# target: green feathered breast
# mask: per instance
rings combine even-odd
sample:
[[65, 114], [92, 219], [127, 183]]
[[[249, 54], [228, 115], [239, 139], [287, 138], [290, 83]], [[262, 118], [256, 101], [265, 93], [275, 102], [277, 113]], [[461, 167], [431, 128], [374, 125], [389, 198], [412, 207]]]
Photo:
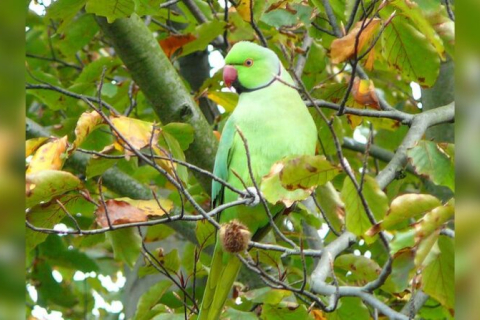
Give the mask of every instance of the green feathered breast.
[[[215, 161], [214, 174], [241, 190], [245, 188], [234, 172], [249, 186], [253, 186], [249, 172], [244, 144], [237, 131], [237, 127], [242, 131], [248, 143], [254, 177], [259, 185], [262, 177], [268, 174], [273, 164], [285, 157], [295, 155], [314, 155], [317, 137], [316, 127], [306, 107], [297, 91], [284, 83], [293, 84], [293, 80], [280, 63], [279, 58], [270, 50], [245, 41], [235, 45], [226, 58], [226, 63], [235, 67], [238, 74], [237, 85], [241, 92], [238, 104], [224, 127]], [[233, 255], [224, 251], [221, 244], [217, 240], [199, 319], [214, 320], [218, 319], [242, 263]], [[256, 207], [238, 206], [224, 210], [220, 216], [220, 224], [236, 219], [245, 225], [253, 235], [261, 228], [268, 224], [268, 217], [262, 205]], [[236, 200], [238, 195], [215, 181], [212, 186], [212, 198], [215, 205]], [[271, 206], [273, 215], [282, 209], [281, 205]], [[244, 61], [251, 58], [253, 65], [249, 67]], [[278, 75], [282, 81], [274, 79]]]

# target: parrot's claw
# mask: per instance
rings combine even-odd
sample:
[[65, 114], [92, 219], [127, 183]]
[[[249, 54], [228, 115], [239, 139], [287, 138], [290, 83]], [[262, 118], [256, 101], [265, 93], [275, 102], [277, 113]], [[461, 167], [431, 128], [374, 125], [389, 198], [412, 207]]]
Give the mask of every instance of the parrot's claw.
[[260, 196], [255, 187], [248, 187], [246, 191], [247, 194], [251, 197], [250, 199], [251, 201], [245, 204], [248, 206], [253, 207], [257, 206], [260, 202], [261, 200]]

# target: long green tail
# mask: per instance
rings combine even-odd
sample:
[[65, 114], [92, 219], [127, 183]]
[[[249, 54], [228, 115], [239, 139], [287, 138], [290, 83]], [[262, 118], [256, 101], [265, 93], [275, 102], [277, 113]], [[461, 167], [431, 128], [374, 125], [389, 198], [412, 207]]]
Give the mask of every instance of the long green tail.
[[217, 241], [210, 270], [200, 312], [197, 320], [218, 320], [226, 300], [241, 267], [241, 262], [236, 256], [230, 256], [224, 262], [224, 252], [221, 247], [221, 244]]

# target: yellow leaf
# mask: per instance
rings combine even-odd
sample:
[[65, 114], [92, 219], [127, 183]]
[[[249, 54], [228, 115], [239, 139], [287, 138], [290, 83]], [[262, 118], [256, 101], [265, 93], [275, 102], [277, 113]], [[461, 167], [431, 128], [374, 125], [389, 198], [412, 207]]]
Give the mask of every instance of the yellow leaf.
[[320, 310], [314, 309], [310, 312], [311, 314], [312, 316], [313, 314], [314, 319], [317, 320], [324, 320], [328, 319], [324, 316], [324, 313]]
[[49, 138], [45, 137], [41, 137], [37, 138], [33, 138], [26, 141], [26, 157], [28, 157], [33, 154], [36, 150], [46, 142]]
[[[117, 117], [111, 117], [111, 122], [122, 136], [136, 149], [141, 149], [149, 146], [151, 140], [155, 145], [158, 140], [159, 128], [153, 129], [153, 123], [143, 121], [123, 116], [119, 116]], [[126, 143], [121, 138], [117, 136], [117, 140], [115, 144], [115, 148], [120, 151], [124, 151], [126, 156], [129, 157], [134, 154], [132, 151], [128, 150], [128, 145], [126, 149]], [[152, 140], [152, 132], [154, 136]]]
[[45, 170], [59, 170], [62, 168], [64, 161], [64, 157], [62, 156], [65, 152], [68, 144], [67, 135], [62, 138], [56, 138], [38, 148], [38, 149], [33, 156], [30, 162], [27, 170], [27, 174], [31, 174], [39, 172]]
[[237, 11], [243, 20], [247, 22], [251, 22], [251, 13], [250, 9], [251, 1], [254, 1], [252, 0], [240, 0], [236, 8]]
[[75, 133], [76, 138], [70, 150], [71, 152], [78, 147], [85, 139], [88, 135], [90, 133], [95, 129], [95, 127], [103, 122], [103, 119], [100, 114], [95, 111], [90, 112], [83, 112], [76, 124]]
[[238, 95], [234, 93], [230, 92], [211, 91], [207, 95], [208, 98], [224, 108], [227, 112], [232, 112], [236, 106], [238, 102]]
[[169, 173], [173, 175], [174, 171], [176, 167], [176, 163], [173, 162], [169, 160], [169, 154], [165, 149], [158, 146], [159, 145], [154, 145], [153, 147], [154, 153], [158, 156], [164, 157], [167, 159], [155, 159], [155, 161], [160, 167], [164, 169]]
[[149, 216], [162, 216], [171, 211], [173, 207], [173, 202], [168, 199], [159, 198], [158, 200], [159, 204], [155, 199], [149, 200], [136, 200], [128, 198], [118, 198], [119, 201], [124, 201], [137, 208], [142, 210]]
[[[334, 40], [331, 45], [331, 62], [337, 64], [335, 63], [340, 63], [354, 56], [355, 52], [355, 47], [357, 35], [361, 32], [358, 38], [357, 54], [361, 52], [366, 43], [370, 42], [381, 21], [380, 19], [374, 18], [362, 31], [362, 21], [357, 22], [354, 28], [345, 36], [341, 38]], [[369, 22], [369, 19], [365, 24]]]

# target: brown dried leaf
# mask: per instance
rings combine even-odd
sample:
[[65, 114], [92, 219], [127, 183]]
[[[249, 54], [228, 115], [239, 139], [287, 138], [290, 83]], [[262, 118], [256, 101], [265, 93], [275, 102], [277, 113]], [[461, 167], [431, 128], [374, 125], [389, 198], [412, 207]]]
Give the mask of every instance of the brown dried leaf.
[[354, 81], [351, 93], [355, 101], [356, 102], [364, 106], [369, 106], [375, 109], [380, 110], [378, 98], [375, 92], [375, 88], [372, 80], [367, 80], [356, 77]]
[[365, 63], [365, 68], [370, 71], [373, 70], [375, 59], [375, 48], [371, 48], [373, 49], [368, 53], [367, 59]]
[[[128, 198], [120, 198], [116, 199], [110, 199], [105, 202], [107, 209], [109, 218], [112, 225], [117, 225], [129, 223], [142, 222], [147, 221], [149, 216], [162, 216], [169, 212], [173, 207], [173, 203], [167, 199], [159, 199], [161, 207], [157, 204], [156, 200], [136, 200]], [[96, 217], [96, 222], [102, 227], [108, 227], [108, 222], [104, 206], [102, 205], [97, 208], [95, 213]]]
[[[355, 26], [347, 35], [341, 38], [336, 39], [332, 42], [331, 49], [331, 62], [336, 64], [344, 61], [352, 57], [355, 53], [355, 48], [356, 38], [358, 34], [362, 28], [362, 21], [358, 21]], [[357, 49], [357, 53], [360, 53], [363, 48], [372, 38], [379, 25], [381, 20], [377, 18], [375, 18], [362, 30], [359, 36]]]
[[33, 156], [30, 162], [26, 173], [29, 174], [37, 173], [44, 170], [59, 170], [63, 167], [64, 159], [63, 155], [67, 148], [68, 143], [67, 136], [62, 137], [64, 138], [55, 138], [51, 141], [39, 147]]
[[[106, 200], [106, 207], [108, 212], [108, 216], [110, 221], [112, 225], [118, 225], [122, 224], [139, 222], [143, 222], [148, 220], [148, 218], [144, 211], [140, 209], [135, 207], [124, 201], [119, 201], [114, 199]], [[96, 218], [96, 223], [102, 227], [109, 227], [108, 220], [106, 214], [105, 207], [101, 204], [95, 212]]]
[[171, 58], [177, 50], [181, 50], [183, 46], [197, 39], [194, 35], [190, 34], [186, 34], [188, 35], [172, 35], [165, 39], [159, 41], [160, 46], [168, 57]]

